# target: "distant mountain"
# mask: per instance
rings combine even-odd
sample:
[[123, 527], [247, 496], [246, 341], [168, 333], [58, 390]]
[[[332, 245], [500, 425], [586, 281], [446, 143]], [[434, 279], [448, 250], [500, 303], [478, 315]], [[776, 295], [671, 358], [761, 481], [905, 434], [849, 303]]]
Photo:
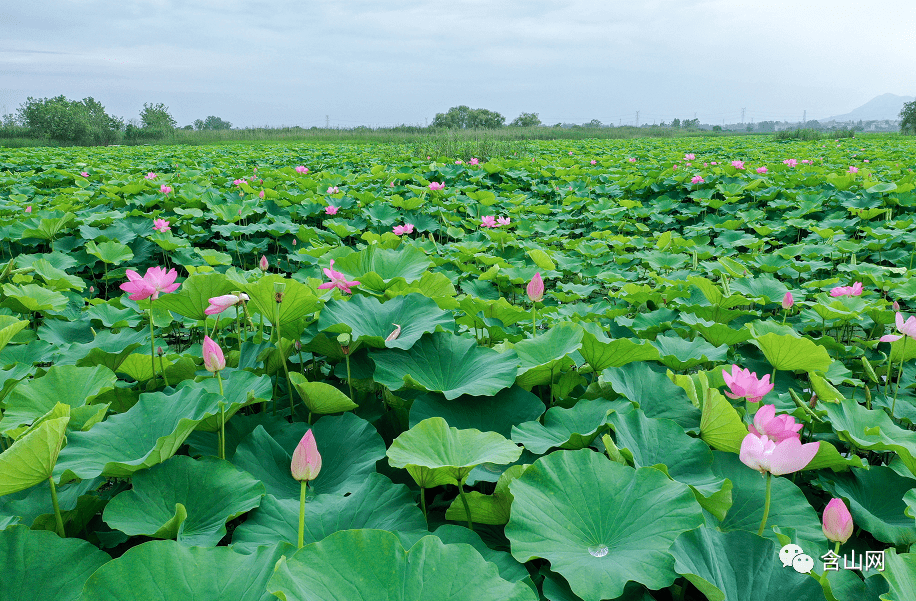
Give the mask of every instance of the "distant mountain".
[[916, 100], [913, 96], [903, 96], [887, 93], [876, 97], [863, 105], [845, 114], [834, 116], [819, 120], [824, 121], [836, 120], [834, 121], [883, 120], [887, 119], [892, 120], [898, 119], [900, 111], [902, 110], [904, 103]]

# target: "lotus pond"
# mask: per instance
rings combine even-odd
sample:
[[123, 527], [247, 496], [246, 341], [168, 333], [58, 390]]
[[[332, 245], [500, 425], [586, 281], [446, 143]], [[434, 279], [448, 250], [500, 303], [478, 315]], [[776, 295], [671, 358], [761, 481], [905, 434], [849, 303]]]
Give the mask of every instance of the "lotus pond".
[[777, 142], [769, 138], [540, 142], [513, 158], [413, 156], [408, 147], [341, 144], [0, 150], [0, 587], [0, 600], [411, 600], [495, 601], [916, 599], [916, 322], [916, 189], [916, 140], [891, 136], [811, 142]]

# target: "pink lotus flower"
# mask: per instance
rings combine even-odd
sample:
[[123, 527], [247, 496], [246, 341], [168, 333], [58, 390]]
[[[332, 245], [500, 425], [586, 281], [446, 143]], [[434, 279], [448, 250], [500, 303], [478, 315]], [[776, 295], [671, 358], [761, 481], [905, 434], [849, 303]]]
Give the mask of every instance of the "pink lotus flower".
[[404, 225], [398, 226], [394, 226], [393, 231], [394, 234], [399, 235], [409, 234], [413, 233], [414, 229], [413, 225], [408, 223]]
[[295, 246], [297, 245], [297, 240], [294, 238], [292, 241], [292, 245]]
[[228, 308], [236, 305], [240, 302], [249, 300], [248, 294], [243, 293], [236, 294], [228, 294], [209, 298], [209, 305], [204, 311], [206, 315], [213, 315], [221, 313]]
[[775, 415], [775, 405], [762, 405], [754, 416], [753, 425], [749, 426], [749, 431], [758, 436], [765, 436], [774, 442], [778, 443], [786, 439], [799, 436], [798, 432], [803, 428], [803, 424], [799, 423], [795, 423], [795, 418], [789, 414]]
[[687, 162], [686, 164], [685, 162], [685, 166], [689, 167], [693, 165], [692, 164], [691, 162]]
[[303, 165], [299, 165], [294, 168], [297, 173], [303, 174], [308, 173], [309, 169]]
[[202, 353], [205, 369], [212, 373], [225, 369], [226, 364], [223, 352], [217, 343], [208, 336], [205, 335], [202, 349]]
[[714, 161], [709, 163], [711, 164], [709, 165], [716, 166], [718, 165], [718, 163]]
[[444, 182], [431, 182], [429, 185], [429, 189], [433, 191], [442, 190], [446, 187], [445, 186]]
[[335, 194], [339, 193], [339, 189], [337, 186], [328, 187], [328, 188], [326, 193], [330, 195], [331, 194]]
[[179, 289], [180, 283], [174, 283], [178, 273], [174, 268], [167, 272], [163, 267], [152, 267], [147, 270], [145, 276], [141, 277], [137, 272], [129, 269], [125, 271], [129, 282], [120, 285], [120, 289], [130, 293], [129, 300], [140, 300], [152, 297], [152, 300], [157, 300], [160, 293], [169, 293]]
[[330, 205], [325, 208], [325, 213], [328, 215], [335, 215], [338, 213], [339, 207], [332, 205]]
[[151, 180], [156, 179], [157, 175], [156, 173], [152, 172], [148, 172], [144, 177], [146, 178], [144, 179]]
[[688, 153], [684, 155], [684, 160], [687, 161], [691, 161], [695, 159], [695, 154], [691, 153]]
[[298, 481], [310, 481], [315, 479], [319, 474], [322, 464], [321, 456], [318, 450], [316, 441], [311, 429], [309, 429], [298, 444], [292, 455], [291, 468], [292, 477]]
[[638, 160], [634, 157], [631, 157], [627, 159], [630, 163], [634, 163]]
[[235, 179], [234, 181], [233, 179], [233, 184], [237, 186], [241, 186], [242, 184], [246, 184], [248, 183], [247, 179]]
[[732, 166], [737, 169], [744, 169], [744, 162], [740, 160], [736, 160], [731, 162], [731, 166]]
[[505, 225], [506, 226], [510, 225], [511, 221], [512, 220], [508, 217], [498, 217], [497, 220], [498, 225], [501, 226]]
[[159, 232], [165, 232], [170, 231], [169, 222], [168, 220], [160, 219], [155, 219], [153, 229]]
[[898, 311], [895, 316], [895, 324], [898, 332], [904, 335], [901, 336], [890, 334], [882, 336], [879, 340], [882, 342], [893, 342], [902, 338], [907, 335], [912, 339], [916, 339], [916, 316], [910, 316], [904, 323], [903, 315]]
[[805, 159], [801, 161], [803, 165], [804, 164], [811, 164], [812, 162], [812, 161]]
[[476, 158], [471, 158], [469, 162], [470, 165], [477, 165], [479, 164], [479, 160]]
[[590, 163], [592, 165], [596, 165], [597, 163], [597, 161], [595, 160], [591, 160]]
[[351, 287], [354, 286], [361, 285], [360, 281], [347, 281], [344, 274], [333, 269], [334, 260], [330, 260], [330, 268], [324, 268], [323, 271], [325, 274], [331, 281], [322, 284], [317, 288], [322, 289], [329, 289], [338, 288], [343, 292], [347, 294], [351, 294]]
[[167, 185], [163, 184], [160, 187], [160, 192], [164, 194], [168, 194], [172, 192], [173, 188]]
[[777, 443], [766, 436], [759, 436], [749, 432], [742, 442], [739, 455], [740, 460], [748, 466], [764, 474], [768, 472], [774, 476], [778, 476], [799, 471], [808, 465], [817, 453], [819, 446], [819, 442], [801, 444], [799, 437], [791, 437]]
[[756, 372], [751, 373], [749, 369], [741, 369], [736, 365], [732, 365], [732, 375], [723, 369], [723, 377], [731, 392], [725, 392], [726, 396], [733, 399], [745, 398], [749, 402], [758, 402], [775, 387], [769, 381], [770, 375], [766, 374], [762, 379], [757, 379]]
[[852, 287], [836, 287], [831, 290], [830, 294], [832, 297], [847, 296], [860, 296], [863, 290], [863, 286], [861, 282], [856, 282]]
[[539, 302], [543, 298], [545, 287], [542, 279], [538, 271], [527, 285], [526, 291], [529, 298], [532, 302]]
[[459, 165], [463, 164], [463, 161], [459, 159], [455, 161], [456, 166], [457, 165]]
[[89, 173], [84, 171], [79, 174], [83, 177], [89, 177]]
[[568, 153], [569, 155], [573, 155], [573, 151], [569, 151]]
[[848, 172], [854, 174], [859, 172], [858, 168], [854, 166], [849, 166], [849, 168]]
[[790, 308], [794, 305], [794, 299], [790, 291], [787, 291], [782, 301], [782, 306], [784, 310], [788, 310]]
[[491, 215], [481, 217], [481, 227], [490, 228], [495, 228], [499, 226], [496, 223], [495, 217]]
[[26, 213], [28, 214], [32, 213], [32, 206], [30, 205], [26, 207], [25, 212]]
[[798, 162], [796, 159], [792, 158], [790, 159], [786, 159], [782, 162], [792, 168], [797, 166]]
[[269, 269], [269, 264], [267, 259], [265, 255], [262, 255], [262, 256], [259, 261], [259, 269], [264, 272], [265, 272]]
[[864, 159], [863, 161], [864, 163], [868, 163], [870, 162], [869, 159]]
[[672, 167], [673, 170], [677, 170], [678, 169], [678, 165], [676, 164], [675, 163]]
[[258, 194], [258, 195], [260, 199], [264, 199], [265, 197], [265, 193], [262, 189]]
[[767, 167], [763, 166], [765, 167], [760, 167], [756, 169], [756, 172], [759, 174], [766, 174], [768, 171]]
[[696, 184], [705, 183], [705, 180], [700, 175], [696, 175], [691, 178], [691, 182], [692, 184]]
[[851, 537], [854, 526], [853, 519], [844, 502], [839, 498], [833, 498], [827, 505], [824, 510], [822, 521], [822, 527], [825, 537], [829, 540], [835, 542], [844, 543]]

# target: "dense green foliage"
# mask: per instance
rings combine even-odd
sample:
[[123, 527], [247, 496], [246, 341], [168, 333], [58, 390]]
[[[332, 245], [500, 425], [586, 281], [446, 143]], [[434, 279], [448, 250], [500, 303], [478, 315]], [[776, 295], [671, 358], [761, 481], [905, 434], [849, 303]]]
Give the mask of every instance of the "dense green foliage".
[[21, 123], [35, 136], [61, 142], [67, 142], [84, 145], [97, 145], [111, 143], [118, 139], [123, 123], [121, 119], [107, 115], [102, 105], [91, 97], [78, 101], [69, 100], [63, 96], [52, 98], [37, 99], [29, 97], [18, 110], [18, 116]]
[[452, 107], [445, 113], [437, 113], [431, 125], [434, 128], [459, 129], [496, 129], [502, 127], [505, 123], [505, 117], [496, 112], [485, 109], [471, 109], [464, 105]]
[[900, 124], [901, 132], [905, 133], [916, 134], [916, 101], [912, 101], [905, 104], [899, 115], [901, 122]]

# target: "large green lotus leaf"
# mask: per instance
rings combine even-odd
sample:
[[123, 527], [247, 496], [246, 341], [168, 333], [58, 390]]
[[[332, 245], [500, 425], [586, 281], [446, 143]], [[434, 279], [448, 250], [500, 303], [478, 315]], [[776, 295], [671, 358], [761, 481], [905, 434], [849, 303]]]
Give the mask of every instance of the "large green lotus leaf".
[[21, 286], [17, 286], [10, 284], [2, 284], [2, 294], [7, 297], [1, 305], [11, 307], [15, 312], [28, 313], [43, 311], [62, 311], [67, 305], [68, 301], [67, 297], [60, 293], [34, 284], [28, 284]]
[[[103, 518], [108, 525], [129, 535], [140, 535], [158, 538], [176, 538], [178, 542], [190, 546], [215, 546], [226, 534], [226, 522], [257, 506], [265, 492], [263, 484], [226, 461], [210, 457], [195, 460], [186, 456], [174, 456], [164, 462], [132, 476], [132, 489], [116, 495], [105, 508]], [[172, 522], [179, 504], [184, 508], [185, 519], [168, 528], [163, 527]]]
[[126, 328], [115, 334], [111, 330], [100, 331], [91, 342], [80, 344], [73, 344], [62, 353], [59, 365], [70, 364], [89, 367], [97, 365], [103, 365], [116, 372], [123, 361], [136, 349], [144, 344], [149, 345], [149, 332], [142, 329], [138, 331]]
[[786, 569], [778, 558], [779, 546], [772, 541], [758, 536], [754, 533], [741, 531], [725, 532], [703, 527], [680, 535], [671, 547], [671, 552], [675, 558], [675, 570], [689, 580], [711, 601], [724, 601], [728, 600], [783, 601], [791, 599], [810, 601], [824, 600], [824, 592], [817, 580], [790, 568]]
[[882, 574], [889, 584], [889, 591], [879, 598], [883, 601], [916, 601], [916, 553], [898, 554], [895, 549], [887, 549], [885, 553], [885, 569]]
[[502, 353], [477, 345], [476, 341], [444, 332], [436, 332], [431, 334], [426, 334], [407, 351], [398, 349], [373, 352], [369, 354], [376, 366], [374, 379], [392, 390], [398, 390], [408, 385], [430, 391], [440, 392], [448, 399], [454, 399], [462, 395], [488, 396], [512, 385], [516, 378], [518, 357], [513, 350]]
[[45, 259], [38, 259], [33, 261], [31, 266], [35, 274], [39, 275], [50, 288], [54, 290], [64, 292], [70, 290], [76, 290], [80, 291], [86, 288], [85, 282], [80, 278], [76, 276], [68, 274], [63, 270], [55, 267]]
[[[268, 434], [274, 435], [289, 426], [288, 420], [280, 415], [267, 411], [246, 415], [238, 414], [225, 424], [225, 447], [226, 459], [231, 461], [239, 444], [259, 425], [263, 425]], [[218, 434], [214, 432], [204, 432], [197, 430], [189, 436], [186, 442], [189, 447], [189, 455], [194, 457], [205, 456], [218, 456]]]
[[838, 433], [842, 433], [859, 448], [877, 451], [895, 451], [909, 471], [916, 476], [916, 433], [896, 425], [884, 410], [869, 410], [852, 399], [841, 399], [839, 403], [818, 403], [818, 409], [826, 410], [832, 427]]
[[390, 464], [398, 469], [413, 465], [435, 469], [439, 468], [457, 481], [461, 483], [475, 466], [485, 463], [507, 464], [516, 461], [521, 454], [522, 449], [496, 432], [483, 432], [473, 429], [461, 430], [449, 427], [446, 421], [439, 417], [432, 417], [422, 421], [397, 437], [392, 443], [387, 452]]
[[604, 370], [602, 377], [611, 384], [615, 392], [638, 404], [639, 408], [649, 417], [670, 419], [689, 432], [696, 432], [699, 428], [701, 414], [699, 409], [692, 404], [684, 389], [676, 385], [662, 373], [656, 372], [645, 362], [636, 362]]
[[338, 413], [355, 409], [359, 407], [348, 396], [332, 385], [322, 382], [309, 382], [300, 373], [292, 372], [289, 375], [293, 385], [304, 403], [310, 412], [320, 415]]
[[[742, 463], [736, 454], [714, 451], [713, 471], [717, 476], [729, 479], [733, 483], [732, 493], [733, 503], [724, 520], [720, 522], [719, 529], [723, 531], [743, 530], [756, 533], [762, 520], [765, 495], [765, 478], [758, 472]], [[773, 527], [778, 525], [781, 529], [790, 528], [795, 530], [799, 538], [809, 541], [823, 543], [823, 534], [820, 519], [805, 497], [802, 491], [787, 477], [772, 477], [771, 490], [771, 507], [763, 537], [779, 542]]]
[[657, 336], [653, 344], [658, 349], [660, 357], [659, 361], [671, 369], [685, 370], [710, 361], [717, 362], [725, 359], [728, 347], [723, 345], [716, 348], [701, 338], [690, 341], [683, 338], [672, 332]]
[[384, 283], [396, 277], [402, 277], [408, 282], [418, 279], [432, 264], [431, 259], [422, 251], [412, 246], [403, 247], [396, 250], [379, 249], [373, 244], [361, 251], [353, 253], [345, 257], [336, 260], [334, 268], [347, 275], [349, 279], [360, 281], [360, 277], [369, 273], [375, 273]]
[[895, 545], [907, 545], [916, 543], [916, 528], [912, 519], [905, 514], [906, 504], [903, 498], [916, 484], [916, 480], [898, 475], [893, 469], [883, 466], [872, 466], [867, 470], [855, 469], [843, 474], [821, 475], [820, 482], [833, 496], [843, 498], [849, 501], [849, 509], [857, 526], [871, 533], [877, 540]]
[[646, 342], [638, 344], [630, 339], [624, 338], [611, 340], [604, 337], [600, 338], [586, 328], [579, 351], [583, 358], [593, 369], [595, 373], [600, 373], [604, 370], [611, 367], [619, 367], [635, 361], [659, 360], [658, 349]]
[[[541, 572], [545, 577], [542, 583], [543, 597], [549, 601], [582, 601], [571, 589], [567, 581], [561, 576], [542, 567]], [[657, 601], [642, 584], [635, 582], [628, 582], [625, 587], [623, 594], [613, 601]]]
[[172, 395], [161, 393], [141, 394], [137, 403], [126, 412], [112, 416], [85, 432], [71, 432], [68, 437], [68, 443], [62, 452], [54, 472], [62, 484], [77, 478], [85, 479], [100, 476], [126, 477], [137, 471], [161, 463], [173, 455], [202, 420], [218, 411], [219, 395], [203, 392], [194, 388], [187, 388]]
[[85, 244], [86, 252], [96, 257], [105, 263], [117, 265], [134, 257], [133, 251], [126, 245], [112, 241], [108, 241], [97, 244], [91, 240]]
[[39, 378], [21, 381], [12, 391], [5, 401], [6, 407], [3, 418], [0, 422], [0, 431], [7, 432], [24, 424], [29, 424], [48, 412], [58, 403], [64, 403], [75, 409], [90, 402], [99, 394], [114, 387], [117, 378], [111, 370], [103, 366], [90, 367], [62, 366], [55, 365], [49, 368], [45, 375]]
[[545, 407], [542, 401], [533, 394], [516, 385], [502, 390], [491, 396], [477, 396], [463, 395], [450, 401], [439, 393], [428, 393], [418, 396], [410, 406], [409, 423], [411, 427], [430, 417], [441, 417], [452, 426], [461, 429], [473, 429], [496, 432], [507, 437], [511, 435], [512, 427], [527, 421], [535, 420], [544, 413]]
[[537, 594], [522, 582], [510, 583], [500, 577], [496, 566], [485, 561], [473, 547], [463, 544], [447, 545], [434, 535], [425, 536], [408, 550], [403, 547], [395, 534], [378, 530], [348, 530], [335, 533], [321, 541], [304, 547], [288, 560], [281, 559], [267, 589], [284, 601], [446, 601], [536, 601]]
[[526, 390], [530, 390], [534, 385], [550, 383], [554, 375], [559, 374], [571, 361], [566, 359], [569, 354], [580, 348], [584, 330], [577, 324], [572, 322], [563, 322], [533, 339], [526, 339], [515, 344], [514, 349], [520, 361], [518, 371], [517, 384]]
[[579, 449], [587, 447], [598, 435], [601, 430], [606, 430], [607, 415], [615, 411], [629, 411], [632, 407], [631, 402], [621, 399], [614, 401], [599, 398], [591, 400], [580, 400], [571, 408], [554, 407], [545, 412], [543, 425], [536, 420], [526, 422], [512, 428], [512, 440], [523, 445], [530, 451], [540, 455], [552, 448], [569, 449]]
[[[318, 323], [318, 330], [336, 333], [350, 332], [353, 340], [358, 340], [371, 347], [408, 349], [426, 333], [435, 331], [439, 328], [450, 331], [454, 330], [454, 319], [451, 312], [441, 310], [433, 300], [421, 294], [414, 293], [396, 297], [384, 303], [371, 296], [355, 296], [348, 300], [333, 299], [327, 302], [321, 311]], [[386, 338], [393, 333], [398, 325], [401, 329], [396, 339], [386, 342]]]
[[0, 530], [0, 565], [4, 566], [2, 579], [0, 583], [0, 601], [34, 601], [39, 600], [72, 601], [77, 599], [85, 581], [100, 567], [110, 561], [110, 556], [84, 540], [73, 538], [61, 538], [53, 532], [41, 530], [31, 530], [22, 524]]
[[703, 523], [702, 510], [687, 486], [670, 480], [660, 471], [650, 468], [635, 469], [618, 464], [595, 452], [584, 449], [576, 451], [557, 451], [539, 459], [510, 485], [513, 501], [511, 517], [505, 532], [511, 543], [513, 557], [522, 562], [541, 557], [550, 561], [551, 569], [563, 575], [576, 595], [587, 601], [614, 599], [622, 594], [627, 581], [634, 580], [654, 590], [668, 586], [677, 578], [673, 570], [674, 559], [667, 550], [680, 533], [697, 527]]
[[45, 481], [51, 477], [63, 443], [69, 421], [69, 416], [46, 420], [20, 438], [16, 442], [0, 455], [0, 496], [20, 491]]
[[[160, 296], [155, 304], [190, 319], [197, 320], [203, 320], [208, 317], [204, 312], [209, 305], [209, 298], [225, 295], [235, 290], [239, 290], [239, 284], [232, 282], [223, 274], [213, 272], [209, 273], [192, 275], [182, 282], [181, 288], [176, 292]], [[230, 309], [223, 317], [234, 316], [234, 309]]]
[[[370, 423], [349, 412], [338, 416], [324, 416], [311, 427], [319, 452], [322, 456], [322, 467], [317, 478], [309, 483], [309, 494], [344, 494], [351, 491], [371, 473], [375, 472], [376, 462], [385, 456], [385, 444], [378, 432]], [[292, 478], [290, 470], [292, 453], [310, 426], [299, 422], [292, 424], [272, 436], [260, 425], [237, 447], [233, 462], [237, 466], [247, 471], [265, 484], [267, 493], [279, 498], [300, 498], [300, 483]]]
[[170, 540], [147, 542], [131, 548], [120, 557], [106, 564], [89, 577], [78, 601], [276, 601], [267, 591], [267, 583], [278, 560], [285, 555], [291, 555], [295, 548], [285, 543], [259, 549], [248, 555], [238, 553], [227, 547], [189, 547]]
[[[404, 484], [394, 484], [385, 476], [376, 473], [370, 474], [353, 489], [351, 495], [321, 494], [309, 499], [305, 506], [304, 538], [305, 544], [319, 541], [340, 530], [369, 528], [390, 531], [426, 529], [426, 522], [422, 512], [416, 504], [415, 496]], [[233, 532], [232, 543], [233, 548], [242, 552], [251, 552], [259, 546], [274, 544], [278, 541], [284, 540], [293, 544], [297, 542], [299, 518], [299, 498], [280, 499], [268, 494], [257, 509]]]
[[[229, 372], [223, 379], [223, 393], [222, 398], [225, 403], [224, 418], [227, 421], [243, 407], [265, 400], [269, 400], [272, 395], [272, 386], [270, 377], [242, 370], [236, 370]], [[205, 392], [218, 395], [220, 390], [218, 378], [207, 378], [200, 382], [186, 380], [177, 386], [176, 390], [180, 391], [186, 388], [194, 388], [198, 393]], [[196, 429], [201, 431], [212, 432], [219, 430], [221, 418], [217, 409], [217, 413], [202, 420]]]
[[17, 320], [8, 316], [3, 316], [11, 319], [0, 322], [0, 351], [4, 350], [3, 349], [16, 334], [27, 326], [29, 322], [25, 320]]
[[250, 296], [250, 301], [263, 316], [265, 321], [273, 325], [275, 320], [276, 295], [274, 285], [281, 282], [284, 286], [283, 297], [280, 306], [279, 327], [293, 324], [305, 316], [309, 316], [317, 311], [320, 305], [320, 301], [307, 286], [297, 281], [275, 274], [261, 276], [256, 282], [242, 285], [242, 289]]
[[[0, 497], [0, 515], [17, 516], [13, 523], [21, 523], [35, 529], [56, 530], [56, 521], [49, 486], [36, 486], [19, 492]], [[57, 487], [58, 503], [66, 531], [73, 531], [70, 524], [80, 518], [79, 504], [82, 498], [99, 499], [87, 493], [95, 490], [104, 483], [104, 479], [97, 478], [90, 480], [84, 480]], [[53, 524], [50, 528], [41, 527], [44, 523]]]
[[792, 335], [781, 335], [773, 333], [769, 333], [755, 338], [755, 342], [764, 354], [768, 362], [777, 370], [790, 371], [827, 371], [832, 361], [826, 349], [816, 344], [810, 340]]
[[743, 295], [751, 299], [755, 299], [764, 304], [780, 302], [789, 290], [786, 285], [778, 280], [772, 274], [762, 274], [755, 277], [739, 278], [729, 282], [729, 288], [733, 291]]
[[[493, 495], [483, 494], [477, 491], [472, 491], [465, 496], [474, 522], [483, 524], [500, 525], [506, 524], [509, 520], [513, 498], [509, 490], [509, 484], [521, 475], [527, 466], [515, 465], [510, 467], [499, 477]], [[462, 498], [455, 498], [446, 512], [446, 519], [465, 523], [468, 519]]]
[[687, 435], [681, 427], [671, 420], [647, 418], [642, 411], [637, 409], [624, 413], [616, 412], [609, 415], [608, 421], [615, 430], [617, 447], [629, 456], [636, 468], [645, 467], [664, 466], [664, 470], [672, 479], [686, 484], [690, 487], [701, 506], [721, 520], [732, 504], [731, 482], [714, 474], [712, 470], [713, 456], [708, 446], [702, 441]]

